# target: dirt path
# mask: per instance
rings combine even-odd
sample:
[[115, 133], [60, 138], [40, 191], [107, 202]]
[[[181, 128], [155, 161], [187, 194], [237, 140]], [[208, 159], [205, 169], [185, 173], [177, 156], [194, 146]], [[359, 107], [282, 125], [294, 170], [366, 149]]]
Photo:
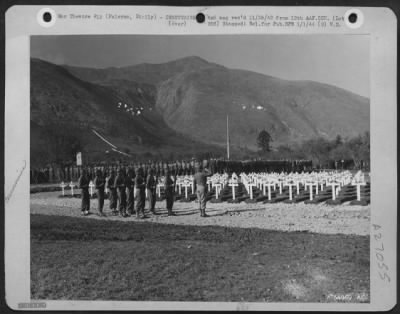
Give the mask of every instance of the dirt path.
[[[176, 202], [173, 206], [177, 216], [167, 217], [165, 207], [165, 201], [156, 203], [156, 211], [160, 214], [155, 216], [149, 214], [147, 219], [139, 220], [144, 223], [149, 222], [154, 222], [168, 224], [195, 225], [216, 225], [229, 227], [256, 228], [289, 231], [305, 231], [319, 233], [369, 235], [370, 231], [370, 206], [352, 206], [348, 205], [332, 206], [321, 204], [317, 205], [300, 203], [296, 204], [286, 204], [282, 203], [270, 204], [248, 204], [244, 203], [236, 204], [221, 203], [217, 204], [207, 203], [207, 214], [211, 217], [201, 218], [197, 209], [197, 202], [186, 203]], [[80, 199], [74, 198], [58, 198], [60, 192], [43, 193], [31, 194], [31, 214], [37, 214], [75, 216], [80, 216]], [[101, 219], [131, 221], [139, 221], [133, 217], [123, 218], [112, 216], [108, 208], [109, 203], [107, 199], [104, 206], [107, 217], [102, 218], [93, 213], [81, 219]], [[91, 200], [92, 213], [96, 212], [97, 200]]]

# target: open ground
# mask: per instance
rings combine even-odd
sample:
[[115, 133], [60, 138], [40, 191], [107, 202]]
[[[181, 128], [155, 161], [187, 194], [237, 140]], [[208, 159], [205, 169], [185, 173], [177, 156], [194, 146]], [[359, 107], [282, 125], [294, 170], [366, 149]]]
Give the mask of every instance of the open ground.
[[[176, 202], [174, 206], [177, 216], [166, 217], [165, 202], [157, 202], [156, 211], [160, 214], [143, 219], [111, 217], [109, 209], [105, 211], [108, 217], [102, 219], [94, 214], [80, 218], [80, 200], [73, 198], [58, 198], [59, 192], [31, 194], [31, 291], [33, 299], [186, 301], [311, 302], [369, 302], [369, 246], [370, 206], [352, 206], [345, 204], [339, 206], [294, 204], [226, 204], [207, 204], [209, 218], [199, 218], [198, 204]], [[92, 199], [91, 204], [93, 213], [98, 202]], [[344, 299], [338, 296], [350, 296]], [[105, 208], [109, 205], [106, 199]]]

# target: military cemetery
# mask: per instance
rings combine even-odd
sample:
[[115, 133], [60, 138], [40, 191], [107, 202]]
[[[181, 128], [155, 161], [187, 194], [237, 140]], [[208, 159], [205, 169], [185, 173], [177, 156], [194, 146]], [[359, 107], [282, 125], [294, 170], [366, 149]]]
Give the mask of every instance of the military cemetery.
[[[371, 186], [370, 164], [369, 99], [361, 83], [354, 79], [337, 86], [329, 81], [336, 68], [346, 68], [345, 64], [332, 55], [330, 70], [321, 77], [310, 75], [313, 58], [328, 58], [311, 54], [320, 41], [327, 45], [325, 37], [304, 37], [305, 66], [290, 63], [279, 53], [273, 56], [274, 39], [264, 38], [274, 62], [265, 57], [255, 58], [252, 67], [241, 52], [232, 52], [233, 65], [214, 46], [207, 55], [197, 56], [189, 48], [193, 38], [182, 36], [169, 38], [176, 59], [169, 59], [159, 52], [127, 55], [123, 64], [113, 61], [99, 49], [97, 58], [87, 60], [83, 51], [60, 50], [63, 45], [73, 46], [76, 39], [57, 36], [57, 44], [50, 38], [40, 36], [32, 39], [31, 74], [31, 155], [30, 172], [31, 296], [33, 300], [171, 301], [234, 302], [343, 302], [327, 295], [349, 294], [352, 302], [369, 302]], [[128, 37], [119, 39], [118, 44], [132, 46], [136, 41], [145, 51], [158, 46], [152, 37]], [[354, 42], [338, 39], [337, 44], [357, 48], [369, 44], [361, 39], [353, 38]], [[110, 39], [87, 36], [86, 50]], [[235, 39], [222, 36], [217, 45], [237, 46]], [[251, 44], [263, 51], [268, 48], [261, 41], [250, 38]], [[216, 43], [206, 36], [198, 40], [212, 47]], [[83, 63], [75, 64], [70, 59], [74, 54]], [[57, 63], [54, 56], [63, 56], [64, 64]], [[41, 47], [47, 47], [54, 53], [44, 53]]]

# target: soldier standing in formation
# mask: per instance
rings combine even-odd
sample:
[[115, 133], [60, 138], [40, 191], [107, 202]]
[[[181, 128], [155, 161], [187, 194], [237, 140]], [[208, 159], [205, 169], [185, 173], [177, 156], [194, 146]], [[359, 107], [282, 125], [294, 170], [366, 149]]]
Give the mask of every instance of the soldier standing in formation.
[[101, 216], [106, 216], [103, 212], [104, 201], [104, 197], [105, 181], [101, 170], [97, 170], [96, 173], [96, 175], [94, 179], [94, 183], [96, 191], [98, 202], [98, 215]]
[[128, 171], [128, 174], [126, 178], [127, 198], [127, 207], [128, 215], [133, 215], [134, 211], [134, 194], [135, 174], [133, 170], [133, 169], [130, 168]]
[[89, 215], [90, 205], [89, 186], [89, 179], [87, 173], [87, 172], [84, 168], [80, 177], [78, 181], [78, 186], [81, 190], [81, 197], [82, 201], [81, 206], [81, 214], [86, 216]]
[[126, 217], [126, 184], [126, 180], [125, 175], [123, 169], [119, 169], [117, 177], [115, 179], [114, 187], [117, 191], [119, 206], [119, 215], [122, 217]]
[[172, 209], [174, 201], [174, 194], [176, 177], [174, 178], [175, 180], [172, 180], [170, 171], [167, 168], [166, 172], [164, 184], [166, 203], [167, 210], [168, 212], [168, 216], [172, 216], [175, 215], [172, 211]]
[[149, 209], [151, 213], [155, 214], [156, 193], [156, 191], [157, 177], [155, 177], [153, 168], [152, 167], [149, 171], [149, 172], [146, 179], [146, 185], [147, 193], [149, 204]]
[[115, 174], [114, 170], [111, 170], [110, 175], [107, 179], [107, 187], [109, 190], [109, 202], [110, 200], [109, 206], [112, 211], [112, 214], [115, 215], [117, 214], [116, 207], [117, 209], [117, 192], [115, 188], [114, 189], [115, 178]]
[[145, 218], [144, 207], [145, 209], [145, 197], [146, 199], [145, 192], [146, 184], [145, 182], [143, 168], [139, 168], [135, 179], [136, 199], [136, 218], [140, 218], [139, 212], [143, 213], [142, 214], [142, 218]]
[[207, 184], [207, 177], [212, 175], [211, 174], [205, 167], [203, 172], [202, 167], [198, 164], [196, 164], [195, 168], [195, 172], [193, 180], [193, 183], [196, 190], [198, 202], [199, 202], [200, 215], [201, 217], [205, 217], [209, 216], [205, 213], [206, 206]]

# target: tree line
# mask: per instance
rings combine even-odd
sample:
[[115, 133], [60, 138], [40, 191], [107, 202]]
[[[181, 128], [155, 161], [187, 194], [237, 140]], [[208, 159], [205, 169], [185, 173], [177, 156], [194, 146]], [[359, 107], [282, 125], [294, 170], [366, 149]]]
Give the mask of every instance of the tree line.
[[268, 131], [262, 130], [257, 137], [257, 144], [260, 149], [258, 153], [260, 157], [277, 160], [282, 159], [299, 159], [312, 160], [314, 167], [325, 168], [341, 168], [345, 162], [348, 166], [348, 161], [351, 161], [355, 169], [370, 169], [370, 132], [366, 132], [354, 137], [344, 138], [338, 134], [335, 139], [331, 140], [321, 137], [311, 139], [298, 143], [280, 145], [272, 149], [271, 143], [273, 140]]

